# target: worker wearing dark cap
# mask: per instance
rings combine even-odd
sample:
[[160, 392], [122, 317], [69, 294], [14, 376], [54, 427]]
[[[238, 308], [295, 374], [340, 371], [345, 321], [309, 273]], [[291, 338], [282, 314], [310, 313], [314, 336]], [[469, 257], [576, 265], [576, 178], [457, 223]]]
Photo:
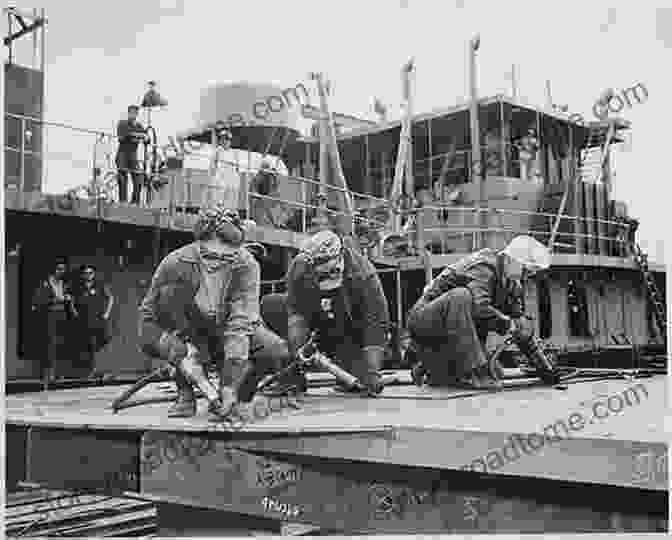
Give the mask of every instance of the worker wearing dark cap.
[[139, 110], [138, 105], [130, 105], [127, 110], [128, 117], [119, 121], [117, 125], [117, 134], [119, 145], [116, 157], [117, 175], [120, 202], [127, 202], [127, 176], [131, 176], [133, 187], [131, 203], [140, 205], [141, 190], [143, 182], [143, 174], [140, 168], [138, 158], [138, 145], [147, 139], [146, 130], [137, 119]]
[[[196, 241], [169, 254], [158, 266], [147, 294], [140, 308], [140, 339], [143, 352], [170, 361], [176, 368], [177, 400], [168, 415], [174, 417], [190, 417], [196, 413], [195, 386], [202, 391], [209, 403], [208, 410], [218, 420], [230, 419], [237, 411], [238, 404], [250, 402], [262, 377], [289, 363], [287, 344], [264, 325], [259, 312], [260, 265], [243, 244], [246, 230], [254, 223], [241, 221], [236, 211], [217, 206], [200, 212], [194, 231]], [[211, 361], [216, 362], [219, 374], [219, 388], [215, 389], [208, 379], [204, 367]]]

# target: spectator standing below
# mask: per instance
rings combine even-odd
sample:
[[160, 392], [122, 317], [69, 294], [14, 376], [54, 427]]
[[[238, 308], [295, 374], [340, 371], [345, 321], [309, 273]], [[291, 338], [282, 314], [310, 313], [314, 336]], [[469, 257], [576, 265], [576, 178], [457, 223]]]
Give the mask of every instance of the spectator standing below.
[[68, 269], [65, 258], [59, 258], [56, 262], [52, 273], [38, 287], [33, 297], [31, 309], [40, 318], [39, 325], [43, 330], [45, 337], [42, 370], [43, 389], [48, 389], [49, 384], [55, 380], [59, 371], [59, 365], [66, 353], [65, 347], [68, 343], [68, 337], [73, 308], [70, 284], [65, 280]]
[[138, 157], [138, 145], [147, 140], [146, 130], [137, 119], [139, 107], [135, 105], [130, 105], [127, 110], [128, 118], [119, 121], [117, 125], [117, 133], [119, 145], [116, 157], [117, 175], [120, 202], [127, 202], [127, 177], [130, 173], [133, 186], [131, 203], [140, 205], [140, 197], [144, 174], [140, 169]]
[[539, 142], [534, 129], [530, 128], [525, 136], [521, 138], [518, 144], [519, 152], [521, 176], [521, 180], [531, 180], [537, 173], [536, 161], [539, 148]]
[[95, 354], [101, 350], [109, 341], [110, 337], [109, 321], [114, 303], [114, 298], [109, 287], [101, 281], [97, 279], [95, 266], [85, 265], [81, 267], [80, 284], [75, 293], [74, 310], [77, 318], [79, 335], [83, 338], [86, 356], [85, 368], [89, 377], [93, 377], [95, 370]]

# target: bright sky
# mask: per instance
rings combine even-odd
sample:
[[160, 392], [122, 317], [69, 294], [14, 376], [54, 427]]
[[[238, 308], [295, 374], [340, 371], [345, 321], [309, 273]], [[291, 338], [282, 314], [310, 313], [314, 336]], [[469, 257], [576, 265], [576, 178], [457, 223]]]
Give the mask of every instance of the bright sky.
[[[477, 31], [481, 36], [479, 55], [479, 84], [481, 96], [511, 91], [506, 75], [513, 62], [517, 65], [519, 94], [534, 104], [545, 104], [545, 79], [552, 81], [553, 100], [589, 118], [594, 99], [608, 86], [618, 90], [643, 82], [649, 91], [649, 101], [622, 113], [634, 126], [630, 151], [616, 153], [615, 197], [628, 203], [630, 214], [641, 219], [640, 240], [652, 259], [663, 262], [669, 200], [669, 174], [663, 158], [670, 152], [660, 124], [670, 115], [665, 108], [672, 55], [672, 8], [644, 0], [618, 3], [590, 0], [500, 2], [493, 0], [359, 0], [278, 2], [274, 0], [198, 2], [146, 0], [130, 2], [58, 0], [48, 6], [46, 116], [48, 120], [111, 131], [129, 103], [138, 102], [148, 80], [155, 79], [170, 106], [154, 116], [155, 127], [163, 137], [189, 126], [201, 89], [209, 83], [247, 81], [276, 84], [284, 88], [304, 82], [314, 97], [315, 87], [306, 79], [309, 71], [323, 71], [333, 82], [334, 94], [330, 102], [334, 111], [374, 118], [371, 103], [376, 95], [397, 115], [401, 98], [399, 68], [413, 55], [416, 59], [415, 109], [420, 112], [453, 104], [465, 98], [467, 85], [466, 54], [468, 41]], [[84, 182], [78, 178], [54, 178], [48, 166], [47, 190], [54, 191]], [[19, 1], [17, 7], [33, 7]]]

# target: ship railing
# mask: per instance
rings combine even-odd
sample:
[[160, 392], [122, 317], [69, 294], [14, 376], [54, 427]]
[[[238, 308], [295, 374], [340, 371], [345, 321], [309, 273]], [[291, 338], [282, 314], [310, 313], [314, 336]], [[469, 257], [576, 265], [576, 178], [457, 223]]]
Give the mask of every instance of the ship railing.
[[[421, 159], [415, 159], [413, 163], [413, 174], [416, 184], [435, 185], [441, 179], [444, 188], [450, 190], [467, 178], [471, 178], [473, 166], [472, 153], [468, 147], [429, 156]], [[519, 159], [518, 142], [504, 142], [499, 139], [487, 145], [485, 140], [481, 141], [481, 155], [487, 176], [504, 177], [514, 179], [521, 179], [521, 164], [523, 160]], [[535, 157], [529, 161], [526, 168], [528, 177], [523, 181], [531, 181], [535, 178], [541, 179], [548, 176], [551, 183], [560, 183], [569, 176], [572, 165], [572, 156], [550, 158], [545, 152], [537, 151]], [[393, 162], [369, 170], [376, 175], [382, 175], [384, 169], [388, 177], [395, 171]], [[594, 165], [593, 160], [584, 165]]]
[[[401, 212], [406, 232], [415, 244], [418, 231], [418, 216], [422, 216], [424, 243], [435, 254], [469, 251], [475, 246], [474, 236], [479, 233], [484, 237], [484, 246], [500, 248], [515, 235], [528, 234], [548, 244], [556, 220], [561, 217], [561, 225], [554, 242], [557, 251], [623, 256], [627, 253], [626, 246], [631, 237], [631, 225], [622, 221], [580, 217], [564, 214], [537, 212], [527, 210], [437, 205], [430, 205], [420, 208]], [[308, 232], [319, 211], [323, 211], [330, 216], [352, 218], [348, 213], [320, 205], [317, 201], [319, 192], [324, 189], [328, 201], [331, 193], [345, 193], [347, 189], [329, 185], [324, 186], [318, 181], [296, 176], [277, 175], [280, 194], [248, 193], [249, 215], [260, 226], [289, 230], [302, 233]], [[357, 212], [356, 222], [384, 236], [391, 215], [390, 202], [384, 198], [350, 192]], [[232, 189], [210, 186], [212, 200], [224, 198], [215, 194], [217, 190]], [[184, 181], [183, 189], [189, 190], [189, 181]], [[479, 224], [478, 213], [485, 214]]]
[[[101, 129], [88, 129], [57, 122], [48, 121], [35, 117], [5, 112], [5, 188], [11, 191], [27, 192], [40, 191], [50, 193], [60, 193], [65, 192], [89, 197], [93, 196], [95, 181], [100, 180], [105, 173], [111, 173], [115, 168], [114, 161], [117, 145], [117, 138], [112, 132]], [[55, 186], [52, 178], [57, 180], [65, 186]], [[47, 184], [43, 185], [45, 179]]]
[[556, 221], [561, 217], [561, 224], [554, 240], [554, 251], [568, 253], [581, 253], [622, 257], [627, 256], [627, 244], [632, 242], [634, 234], [633, 226], [625, 221], [578, 217], [573, 215], [530, 211], [517, 209], [487, 208], [478, 208], [459, 206], [429, 205], [403, 212], [407, 218], [405, 230], [411, 244], [418, 248], [422, 245], [434, 254], [469, 252], [477, 246], [476, 236], [481, 235], [480, 247], [501, 248], [516, 235], [529, 235], [548, 245]]
[[[415, 180], [426, 185], [434, 185], [443, 176], [443, 186], [449, 189], [466, 178], [471, 178], [473, 165], [471, 149], [463, 148], [429, 156], [421, 159], [415, 159], [413, 163], [413, 175]], [[511, 178], [521, 178], [521, 160], [519, 156], [517, 143], [511, 142], [503, 142], [499, 139], [494, 143], [487, 145], [484, 139], [481, 143], [481, 155], [484, 167], [487, 175]], [[541, 170], [545, 170], [547, 157], [543, 153], [538, 151], [535, 157], [528, 163], [528, 181], [532, 177], [543, 177]], [[555, 160], [559, 162], [568, 162], [563, 167], [562, 175], [568, 173], [569, 158]], [[392, 163], [385, 169], [395, 171]]]
[[[221, 161], [234, 171], [235, 181], [227, 186], [212, 183], [207, 171], [181, 169], [159, 172], [154, 175], [158, 183], [149, 198], [143, 199], [143, 205], [167, 213], [172, 217], [182, 214], [194, 214], [201, 206], [227, 199], [233, 207], [245, 206], [249, 211], [249, 215], [263, 226], [303, 233], [307, 232], [320, 211], [332, 216], [350, 218], [348, 214], [335, 208], [334, 196], [348, 192], [353, 199], [357, 223], [384, 236], [391, 215], [390, 202], [384, 198], [354, 192], [295, 175], [278, 175], [278, 187], [274, 192], [264, 195], [248, 189], [258, 169], [242, 161]], [[117, 170], [114, 161], [117, 147], [116, 136], [109, 132], [81, 128], [6, 112], [5, 162], [6, 166], [6, 188], [24, 191], [40, 191], [41, 183], [39, 169], [46, 155], [50, 176], [66, 179], [68, 184], [79, 186], [80, 190], [69, 190], [79, 197], [115, 200]], [[433, 252], [444, 253], [468, 251], [475, 245], [474, 236], [481, 231], [486, 239], [485, 245], [500, 245], [515, 234], [530, 234], [547, 242], [558, 214], [494, 208], [477, 209], [468, 207], [441, 204], [411, 211], [423, 215], [424, 240]], [[563, 215], [562, 222], [555, 244], [559, 251], [626, 254], [625, 243], [631, 240], [630, 226], [622, 222]], [[465, 163], [469, 166], [469, 151], [457, 151]], [[326, 193], [326, 207], [319, 203], [320, 193]], [[485, 223], [475, 217], [479, 211], [486, 214]], [[413, 227], [406, 225], [410, 235], [414, 234]], [[90, 160], [83, 160], [78, 156], [89, 156]], [[241, 187], [245, 192], [241, 203]], [[401, 217], [408, 221], [408, 212]], [[42, 143], [48, 139], [47, 149]]]

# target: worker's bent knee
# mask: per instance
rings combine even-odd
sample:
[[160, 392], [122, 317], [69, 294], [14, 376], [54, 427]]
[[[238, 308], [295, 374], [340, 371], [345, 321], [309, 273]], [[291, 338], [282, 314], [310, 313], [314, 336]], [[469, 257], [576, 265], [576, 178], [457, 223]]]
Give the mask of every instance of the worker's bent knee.
[[152, 323], [141, 322], [139, 326], [138, 339], [139, 337], [139, 347], [141, 351], [148, 356], [153, 357], [160, 357], [161, 353], [159, 348], [159, 344], [162, 332], [161, 329]]
[[290, 363], [290, 354], [287, 345], [284, 341], [280, 341], [280, 342], [265, 346], [264, 348], [253, 355], [253, 360], [257, 369], [266, 372], [276, 371], [286, 366]]

